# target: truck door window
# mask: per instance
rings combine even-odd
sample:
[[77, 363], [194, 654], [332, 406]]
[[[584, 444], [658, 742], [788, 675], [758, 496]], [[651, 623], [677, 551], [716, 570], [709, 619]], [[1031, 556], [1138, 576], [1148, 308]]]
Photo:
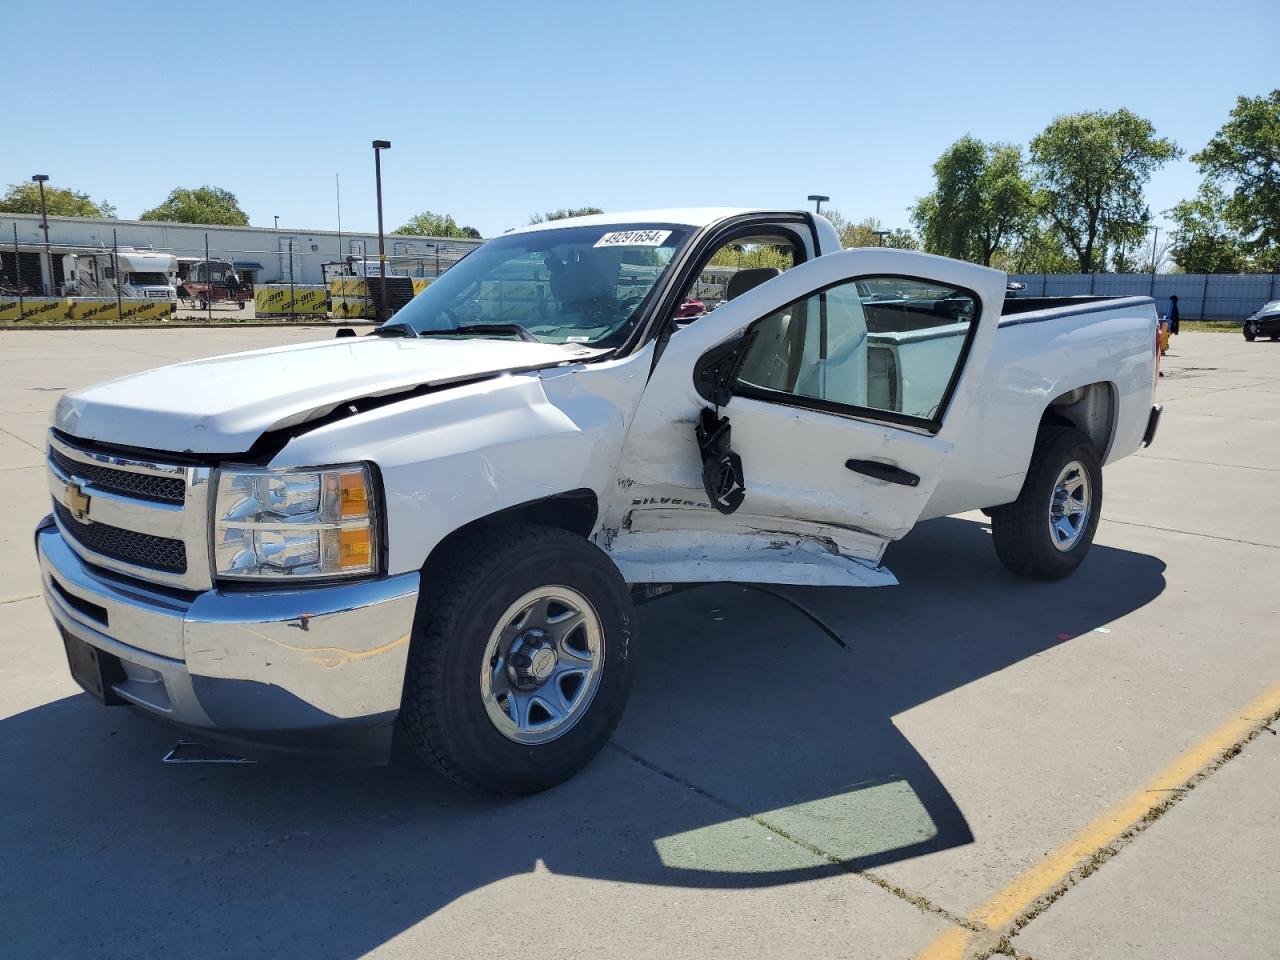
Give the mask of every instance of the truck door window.
[[881, 412], [924, 422], [938, 422], [978, 313], [977, 297], [972, 293], [920, 279], [893, 277], [868, 277], [842, 283], [796, 301], [761, 319], [753, 327], [755, 336], [739, 375], [737, 393], [785, 402], [815, 401], [814, 406], [848, 408], [850, 412]]
[[765, 235], [735, 239], [719, 247], [705, 263], [693, 283], [689, 286], [676, 309], [674, 318], [677, 323], [686, 323], [712, 310], [756, 285], [793, 267], [798, 262], [793, 241], [780, 236]]

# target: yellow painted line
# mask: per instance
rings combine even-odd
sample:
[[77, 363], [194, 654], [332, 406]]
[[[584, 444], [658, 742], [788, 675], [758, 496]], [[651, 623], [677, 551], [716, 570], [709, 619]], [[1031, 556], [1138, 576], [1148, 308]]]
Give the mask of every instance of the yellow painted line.
[[[1144, 786], [1089, 823], [1074, 836], [1016, 878], [970, 915], [970, 919], [994, 933], [1010, 924], [1038, 899], [1056, 888], [1078, 865], [1117, 838], [1151, 809], [1169, 797], [1172, 790], [1182, 786], [1226, 750], [1248, 736], [1258, 724], [1280, 710], [1280, 685], [1278, 681], [1210, 734], [1189, 749], [1162, 770]], [[959, 928], [953, 928], [939, 937], [917, 955], [916, 960], [961, 960], [975, 934]]]

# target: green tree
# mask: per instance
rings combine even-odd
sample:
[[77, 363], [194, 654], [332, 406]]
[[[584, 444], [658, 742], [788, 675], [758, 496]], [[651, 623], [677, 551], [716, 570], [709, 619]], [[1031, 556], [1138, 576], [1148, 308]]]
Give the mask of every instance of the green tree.
[[867, 218], [857, 223], [846, 223], [841, 231], [841, 244], [844, 248], [881, 246], [902, 249], [918, 249], [919, 244], [914, 234], [904, 228], [885, 229], [877, 218]]
[[1028, 225], [1035, 215], [1031, 186], [1024, 174], [1021, 148], [1012, 145], [988, 144], [966, 135], [948, 148], [933, 165], [936, 186], [934, 191], [919, 200], [912, 210], [912, 219], [919, 232], [923, 247], [928, 252], [989, 265], [997, 251]]
[[993, 257], [990, 265], [1012, 274], [1071, 273], [1077, 269], [1077, 262], [1072, 252], [1068, 250], [1056, 232], [1040, 223], [1033, 223], [1014, 238], [1009, 248], [998, 251]]
[[[113, 219], [117, 213], [115, 207], [105, 201], [93, 202], [87, 194], [74, 190], [48, 186], [46, 182], [44, 192], [47, 215]], [[40, 214], [41, 210], [39, 186], [33, 182], [11, 184], [4, 196], [0, 200], [0, 212]]]
[[1123, 108], [1114, 112], [1092, 111], [1057, 117], [1030, 144], [1037, 204], [1062, 242], [1074, 253], [1079, 271], [1088, 273], [1105, 267], [1107, 248], [1132, 246], [1141, 240], [1151, 216], [1143, 192], [1152, 172], [1182, 154], [1174, 141], [1156, 136], [1153, 124]]
[[793, 254], [790, 248], [780, 248], [771, 244], [755, 243], [731, 243], [717, 250], [707, 265], [730, 267], [741, 269], [756, 268], [774, 268], [784, 271], [791, 268], [794, 264]]
[[250, 219], [241, 208], [235, 195], [225, 189], [206, 185], [195, 188], [174, 188], [163, 203], [142, 213], [138, 219], [146, 221], [160, 221], [195, 224], [210, 224], [239, 226], [248, 225]]
[[1173, 257], [1181, 268], [1187, 273], [1237, 273], [1249, 269], [1250, 261], [1246, 247], [1237, 230], [1226, 220], [1225, 211], [1229, 202], [1227, 196], [1216, 184], [1206, 181], [1193, 199], [1181, 201], [1166, 213], [1176, 225], [1171, 251]]
[[568, 218], [599, 214], [605, 212], [599, 207], [583, 207], [581, 208], [562, 208], [540, 214], [536, 213], [531, 216], [529, 221], [531, 225]]
[[1247, 239], [1246, 245], [1249, 250], [1262, 254], [1265, 261], [1273, 263], [1280, 248], [1280, 88], [1265, 96], [1239, 97], [1227, 121], [1213, 136], [1203, 150], [1192, 156], [1209, 184], [1223, 192], [1222, 218]]
[[439, 214], [429, 211], [422, 211], [394, 232], [400, 234], [452, 238], [481, 239], [481, 234], [473, 227], [459, 225], [451, 215]]

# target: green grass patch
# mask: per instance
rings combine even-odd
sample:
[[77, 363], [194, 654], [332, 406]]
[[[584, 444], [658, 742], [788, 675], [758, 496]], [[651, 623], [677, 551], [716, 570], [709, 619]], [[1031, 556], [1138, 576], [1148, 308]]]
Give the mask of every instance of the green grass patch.
[[1239, 333], [1243, 326], [1243, 320], [1210, 320], [1198, 321], [1180, 320], [1180, 331], [1205, 332], [1220, 332]]

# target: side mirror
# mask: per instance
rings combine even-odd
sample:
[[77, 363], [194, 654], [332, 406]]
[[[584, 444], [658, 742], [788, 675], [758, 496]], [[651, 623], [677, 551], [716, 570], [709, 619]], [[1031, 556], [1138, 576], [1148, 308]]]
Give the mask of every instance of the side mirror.
[[704, 399], [716, 407], [726, 406], [731, 398], [734, 385], [755, 335], [754, 330], [716, 345], [701, 356], [695, 366], [693, 375], [695, 391]]

